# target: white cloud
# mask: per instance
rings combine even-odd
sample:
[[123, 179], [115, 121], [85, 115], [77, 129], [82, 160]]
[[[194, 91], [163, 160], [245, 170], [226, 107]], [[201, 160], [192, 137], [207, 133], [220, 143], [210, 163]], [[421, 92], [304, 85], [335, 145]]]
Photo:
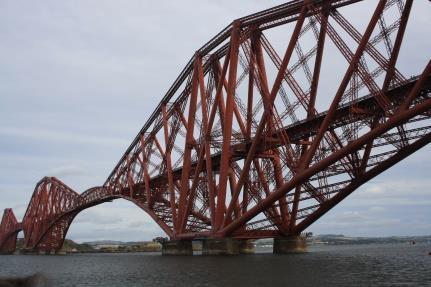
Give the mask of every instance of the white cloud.
[[384, 188], [383, 190], [382, 186], [377, 185], [373, 185], [365, 189], [363, 193], [367, 194], [368, 193], [372, 195], [379, 194], [385, 193], [384, 192]]
[[383, 206], [402, 205], [408, 206], [419, 205], [431, 205], [431, 199], [429, 189], [431, 186], [431, 181], [428, 179], [413, 179], [409, 180], [407, 177], [404, 179], [391, 177], [387, 179], [381, 179], [377, 178], [377, 180], [367, 184], [353, 193], [349, 198], [349, 205], [362, 206], [368, 205], [366, 206], [375, 205], [377, 201], [381, 208]]

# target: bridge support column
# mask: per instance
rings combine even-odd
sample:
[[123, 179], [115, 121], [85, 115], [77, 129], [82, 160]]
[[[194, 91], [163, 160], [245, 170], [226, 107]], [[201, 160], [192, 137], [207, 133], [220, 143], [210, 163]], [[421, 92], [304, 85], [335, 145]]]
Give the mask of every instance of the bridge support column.
[[205, 255], [235, 255], [240, 254], [240, 240], [235, 239], [231, 238], [207, 238], [203, 240], [202, 245], [202, 254]]
[[285, 254], [300, 253], [304, 253], [307, 251], [306, 244], [306, 238], [302, 236], [287, 236], [289, 237], [284, 237], [274, 238], [273, 247], [273, 253], [276, 254]]
[[162, 255], [171, 256], [178, 256], [193, 255], [192, 242], [191, 240], [169, 240], [171, 241], [166, 241], [162, 243]]
[[239, 253], [242, 254], [254, 254], [255, 252], [255, 247], [254, 240], [240, 240], [239, 245]]

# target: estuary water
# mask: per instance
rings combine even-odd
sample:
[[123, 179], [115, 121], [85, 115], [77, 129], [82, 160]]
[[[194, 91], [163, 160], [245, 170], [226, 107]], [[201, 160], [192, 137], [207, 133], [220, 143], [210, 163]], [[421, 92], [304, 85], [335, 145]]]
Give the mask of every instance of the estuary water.
[[0, 277], [8, 277], [29, 275], [39, 272], [46, 278], [50, 286], [155, 286], [159, 287], [172, 286], [348, 286], [431, 286], [431, 244], [367, 244], [369, 245], [311, 246], [307, 254], [289, 255], [275, 255], [268, 253], [272, 250], [260, 250], [254, 255], [226, 256], [163, 257], [158, 253], [92, 254], [59, 255], [55, 256], [21, 255], [8, 255], [0, 256]]

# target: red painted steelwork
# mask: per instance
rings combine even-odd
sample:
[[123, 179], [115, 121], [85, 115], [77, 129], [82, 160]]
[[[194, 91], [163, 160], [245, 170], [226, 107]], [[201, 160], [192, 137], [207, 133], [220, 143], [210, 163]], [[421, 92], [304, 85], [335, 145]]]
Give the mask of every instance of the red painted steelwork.
[[[73, 218], [83, 209], [119, 198], [130, 200], [146, 211], [172, 239], [187, 239], [211, 237], [258, 238], [297, 235], [363, 184], [427, 144], [431, 141], [431, 65], [429, 61], [420, 76], [408, 79], [396, 68], [401, 46], [412, 9], [413, 0], [364, 1], [354, 0], [297, 0], [236, 20], [197, 51], [176, 80], [102, 186], [78, 194], [55, 178], [44, 178], [37, 185], [23, 221], [26, 249], [59, 250]], [[365, 30], [362, 35], [343, 15], [343, 7], [358, 4], [366, 1], [376, 9], [363, 16]], [[339, 82], [332, 91], [319, 83], [340, 71]], [[323, 68], [331, 62], [345, 62], [345, 69], [331, 70], [331, 76]], [[15, 232], [2, 225], [1, 235]], [[284, 35], [275, 42], [272, 36], [280, 32]], [[327, 52], [328, 42], [332, 44], [332, 51]]]
[[22, 229], [21, 224], [17, 220], [11, 208], [6, 208], [4, 212], [0, 226], [0, 253], [11, 253], [15, 251], [16, 247], [17, 235]]

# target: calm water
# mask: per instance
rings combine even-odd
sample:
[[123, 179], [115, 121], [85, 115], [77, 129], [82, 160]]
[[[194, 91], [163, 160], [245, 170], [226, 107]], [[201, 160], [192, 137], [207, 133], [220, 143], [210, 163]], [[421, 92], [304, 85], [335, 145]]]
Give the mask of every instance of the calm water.
[[224, 286], [431, 286], [431, 258], [428, 254], [431, 250], [431, 245], [417, 244], [418, 245], [396, 244], [397, 245], [374, 245], [328, 246], [312, 247], [309, 253], [297, 255], [275, 255], [262, 253], [229, 257], [222, 256], [164, 257], [158, 254], [139, 253], [133, 254], [82, 254], [62, 256], [0, 256], [0, 277], [32, 274], [41, 271], [50, 281], [50, 286]]

